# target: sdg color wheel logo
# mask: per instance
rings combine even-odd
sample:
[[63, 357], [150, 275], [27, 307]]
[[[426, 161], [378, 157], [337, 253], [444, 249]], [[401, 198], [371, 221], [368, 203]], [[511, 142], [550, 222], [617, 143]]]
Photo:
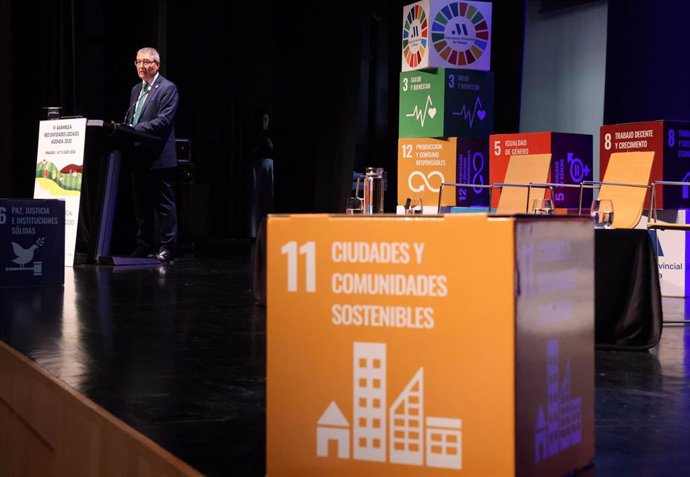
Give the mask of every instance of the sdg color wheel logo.
[[425, 10], [419, 5], [415, 5], [408, 13], [405, 19], [403, 30], [403, 55], [407, 64], [413, 68], [420, 64], [426, 53], [428, 46], [428, 37], [427, 33], [428, 27], [428, 20]]
[[481, 58], [487, 48], [489, 37], [489, 27], [484, 15], [475, 7], [463, 1], [449, 4], [437, 13], [432, 24], [431, 37], [433, 47], [444, 60], [451, 64], [460, 66], [471, 65]]

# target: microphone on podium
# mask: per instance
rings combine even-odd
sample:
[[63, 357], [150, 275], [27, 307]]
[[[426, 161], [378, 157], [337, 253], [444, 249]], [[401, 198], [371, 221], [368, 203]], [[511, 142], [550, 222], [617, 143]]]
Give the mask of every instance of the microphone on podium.
[[136, 105], [137, 101], [136, 99], [129, 107], [124, 117], [123, 122], [123, 123], [127, 124], [131, 126], [131, 122], [130, 124], [127, 120], [134, 106]]

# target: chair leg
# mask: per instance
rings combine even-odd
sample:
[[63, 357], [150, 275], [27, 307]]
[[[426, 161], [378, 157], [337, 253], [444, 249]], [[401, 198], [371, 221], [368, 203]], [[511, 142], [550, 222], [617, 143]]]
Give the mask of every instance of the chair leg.
[[439, 189], [438, 201], [437, 208], [437, 214], [440, 214], [441, 212], [442, 195], [443, 187], [443, 185], [445, 184], [441, 183]]
[[690, 319], [684, 318], [686, 317], [685, 304], [689, 302], [687, 298], [679, 298], [667, 297], [662, 299], [662, 307], [664, 310], [664, 316], [668, 314], [672, 314], [677, 317], [679, 313], [674, 313], [671, 304], [677, 301], [683, 300], [684, 304], [683, 307], [683, 311], [682, 315], [683, 319], [662, 319], [662, 326], [674, 326], [672, 327], [685, 326], [690, 325]]

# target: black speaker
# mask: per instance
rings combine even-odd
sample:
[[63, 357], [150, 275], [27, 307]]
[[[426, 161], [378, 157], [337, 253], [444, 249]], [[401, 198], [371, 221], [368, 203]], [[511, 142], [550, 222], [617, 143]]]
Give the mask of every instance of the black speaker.
[[180, 184], [190, 184], [195, 182], [194, 177], [194, 164], [192, 161], [191, 140], [187, 138], [178, 138], [176, 141], [176, 153], [177, 159], [176, 178], [176, 182]]
[[183, 163], [192, 163], [192, 157], [191, 140], [187, 138], [176, 138], [176, 153], [178, 164]]

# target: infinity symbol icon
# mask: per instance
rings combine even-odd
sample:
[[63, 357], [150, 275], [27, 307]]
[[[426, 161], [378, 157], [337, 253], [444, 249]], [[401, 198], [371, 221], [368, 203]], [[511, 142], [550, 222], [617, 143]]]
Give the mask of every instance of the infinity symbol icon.
[[[439, 171], [433, 171], [426, 175], [420, 171], [414, 171], [409, 175], [408, 180], [408, 186], [412, 192], [418, 193], [423, 191], [427, 189], [432, 192], [439, 192], [441, 183], [445, 182], [443, 174]], [[437, 176], [440, 178], [439, 187], [433, 187], [429, 181], [433, 176]], [[413, 177], [418, 176], [422, 177], [423, 184], [420, 184], [418, 187], [413, 185]]]

